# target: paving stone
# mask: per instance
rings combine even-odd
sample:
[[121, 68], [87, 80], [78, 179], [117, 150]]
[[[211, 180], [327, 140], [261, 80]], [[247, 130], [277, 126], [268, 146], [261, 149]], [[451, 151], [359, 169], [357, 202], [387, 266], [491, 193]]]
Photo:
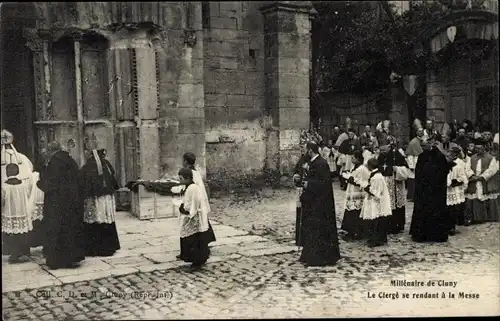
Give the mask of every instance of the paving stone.
[[82, 261], [79, 267], [70, 269], [66, 269], [48, 270], [48, 272], [58, 278], [77, 275], [82, 274], [86, 274], [93, 273], [101, 271], [110, 271], [113, 267], [100, 259], [98, 260], [86, 260]]
[[114, 268], [124, 268], [128, 267], [128, 268], [137, 266], [144, 265], [151, 263], [148, 259], [140, 255], [135, 255], [133, 256], [118, 257], [114, 258], [112, 257], [110, 258], [102, 259], [104, 262], [108, 264]]
[[[216, 318], [221, 319], [266, 318], [369, 317], [474, 315], [499, 315], [500, 290], [498, 286], [500, 271], [499, 223], [489, 223], [471, 227], [458, 227], [463, 232], [452, 237], [448, 243], [437, 245], [412, 243], [407, 234], [391, 236], [387, 246], [370, 250], [363, 242], [340, 243], [342, 258], [335, 266], [308, 268], [297, 262], [299, 254], [293, 244], [295, 217], [292, 192], [276, 191], [258, 202], [251, 199], [237, 206], [225, 199], [227, 210], [238, 211], [239, 218], [224, 214], [220, 201], [216, 200], [213, 208], [218, 221], [266, 236], [239, 242], [231, 241], [212, 248], [212, 256], [201, 270], [189, 273], [188, 263], [178, 261], [112, 269], [117, 274], [97, 272], [77, 280], [75, 276], [61, 277], [74, 282], [62, 285], [51, 285], [44, 288], [53, 292], [61, 291], [88, 292], [103, 290], [101, 300], [68, 297], [44, 299], [34, 297], [35, 290], [2, 293], [5, 320], [54, 320], [68, 318], [79, 319], [169, 319]], [[432, 300], [428, 299], [402, 300], [367, 299], [367, 292], [411, 291], [422, 292], [436, 290], [428, 287], [418, 289], [398, 288], [390, 285], [391, 280], [400, 279], [419, 280], [441, 279], [458, 282], [456, 290], [445, 288], [446, 292], [478, 292], [481, 297], [476, 300]], [[106, 292], [127, 293], [126, 291], [159, 291], [171, 292], [170, 299], [157, 299], [147, 298], [136, 300], [104, 296]], [[336, 190], [337, 216], [338, 225], [342, 217], [343, 192]], [[251, 220], [264, 222], [262, 226], [252, 226]], [[411, 217], [411, 206], [407, 206], [407, 222]], [[158, 253], [157, 259], [170, 252]], [[230, 253], [236, 247], [241, 253]], [[284, 250], [294, 252], [275, 254]]]
[[264, 242], [268, 241], [268, 240], [260, 236], [252, 235], [245, 235], [241, 236], [236, 236], [225, 238], [217, 239], [217, 241], [212, 243], [212, 246], [229, 245], [235, 245], [243, 243], [247, 243], [248, 244], [256, 242]]
[[147, 254], [144, 254], [144, 257], [151, 261], [155, 263], [160, 263], [173, 262], [179, 260], [175, 257], [180, 253], [177, 251], [173, 252]]

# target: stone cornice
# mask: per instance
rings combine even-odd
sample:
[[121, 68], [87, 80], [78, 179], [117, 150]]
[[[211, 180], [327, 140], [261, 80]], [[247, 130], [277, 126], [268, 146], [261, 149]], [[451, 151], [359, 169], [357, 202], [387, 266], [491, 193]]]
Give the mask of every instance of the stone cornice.
[[310, 1], [273, 1], [265, 5], [260, 8], [261, 13], [265, 15], [271, 13], [282, 11], [286, 11], [298, 13], [303, 13], [315, 16], [317, 12], [312, 5]]

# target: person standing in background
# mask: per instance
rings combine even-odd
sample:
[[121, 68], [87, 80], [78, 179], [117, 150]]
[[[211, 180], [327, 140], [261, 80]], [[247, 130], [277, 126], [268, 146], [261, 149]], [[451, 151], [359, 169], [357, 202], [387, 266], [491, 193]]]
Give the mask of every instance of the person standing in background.
[[466, 213], [469, 220], [472, 218], [471, 223], [494, 222], [499, 220], [500, 212], [500, 208], [498, 208], [499, 184], [496, 174], [499, 172], [499, 164], [496, 158], [486, 151], [484, 147], [485, 143], [483, 139], [479, 138], [475, 140], [475, 146], [476, 154], [470, 158], [469, 167], [473, 175], [470, 177], [468, 187], [466, 191], [467, 205]]
[[415, 174], [415, 168], [418, 160], [418, 156], [423, 152], [421, 145], [424, 140], [424, 130], [419, 120], [415, 119], [413, 126], [416, 132], [416, 136], [409, 143], [406, 152], [407, 157], [407, 161], [410, 171], [409, 176], [407, 182], [407, 198], [409, 201], [413, 201], [414, 192]]

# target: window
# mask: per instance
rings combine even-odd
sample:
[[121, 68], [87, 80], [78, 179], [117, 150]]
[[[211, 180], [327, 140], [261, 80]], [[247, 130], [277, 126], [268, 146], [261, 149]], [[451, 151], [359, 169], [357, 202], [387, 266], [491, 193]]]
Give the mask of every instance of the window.
[[202, 24], [203, 28], [210, 28], [210, 2], [206, 1], [208, 2], [203, 1], [205, 2], [202, 2]]

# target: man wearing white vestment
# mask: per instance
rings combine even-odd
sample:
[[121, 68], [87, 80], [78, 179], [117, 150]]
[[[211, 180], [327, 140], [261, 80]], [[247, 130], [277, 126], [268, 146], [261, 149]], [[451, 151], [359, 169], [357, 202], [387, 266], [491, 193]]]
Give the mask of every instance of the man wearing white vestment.
[[1, 135], [1, 170], [2, 182], [5, 182], [7, 180], [6, 171], [6, 165], [10, 164], [14, 164], [18, 165], [19, 169], [19, 174], [17, 177], [22, 181], [31, 180], [33, 169], [33, 165], [31, 161], [24, 154], [17, 152], [13, 144], [14, 138], [12, 134], [6, 130], [2, 130]]
[[9, 262], [14, 263], [20, 262], [20, 258], [30, 254], [29, 232], [31, 232], [33, 228], [31, 215], [28, 211], [27, 207], [29, 195], [29, 186], [16, 177], [19, 175], [19, 168], [17, 164], [6, 164], [6, 172], [7, 178], [2, 184], [2, 228], [3, 254], [10, 255]]
[[480, 138], [475, 141], [476, 154], [471, 157], [468, 165], [473, 174], [469, 181], [468, 187], [466, 191], [467, 205], [467, 210], [469, 218], [472, 216], [472, 223], [478, 223], [490, 221], [499, 221], [500, 211], [498, 201], [499, 193], [498, 178], [499, 164], [497, 159], [489, 153], [484, 150], [485, 141]]
[[362, 186], [365, 192], [365, 196], [360, 216], [363, 221], [363, 225], [368, 239], [368, 246], [374, 247], [383, 245], [387, 243], [388, 228], [390, 223], [389, 219], [392, 217], [391, 199], [386, 180], [379, 169], [379, 164], [377, 159], [373, 158], [368, 161], [367, 166], [370, 172], [370, 176], [367, 183]]
[[447, 183], [447, 198], [446, 205], [449, 213], [448, 217], [450, 218], [450, 235], [454, 235], [456, 230], [456, 224], [460, 221], [464, 214], [466, 201], [465, 194], [465, 188], [468, 183], [466, 164], [463, 160], [458, 157], [460, 155], [461, 151], [460, 147], [453, 147], [450, 152], [450, 157], [453, 159], [455, 164], [452, 169], [448, 174]]

